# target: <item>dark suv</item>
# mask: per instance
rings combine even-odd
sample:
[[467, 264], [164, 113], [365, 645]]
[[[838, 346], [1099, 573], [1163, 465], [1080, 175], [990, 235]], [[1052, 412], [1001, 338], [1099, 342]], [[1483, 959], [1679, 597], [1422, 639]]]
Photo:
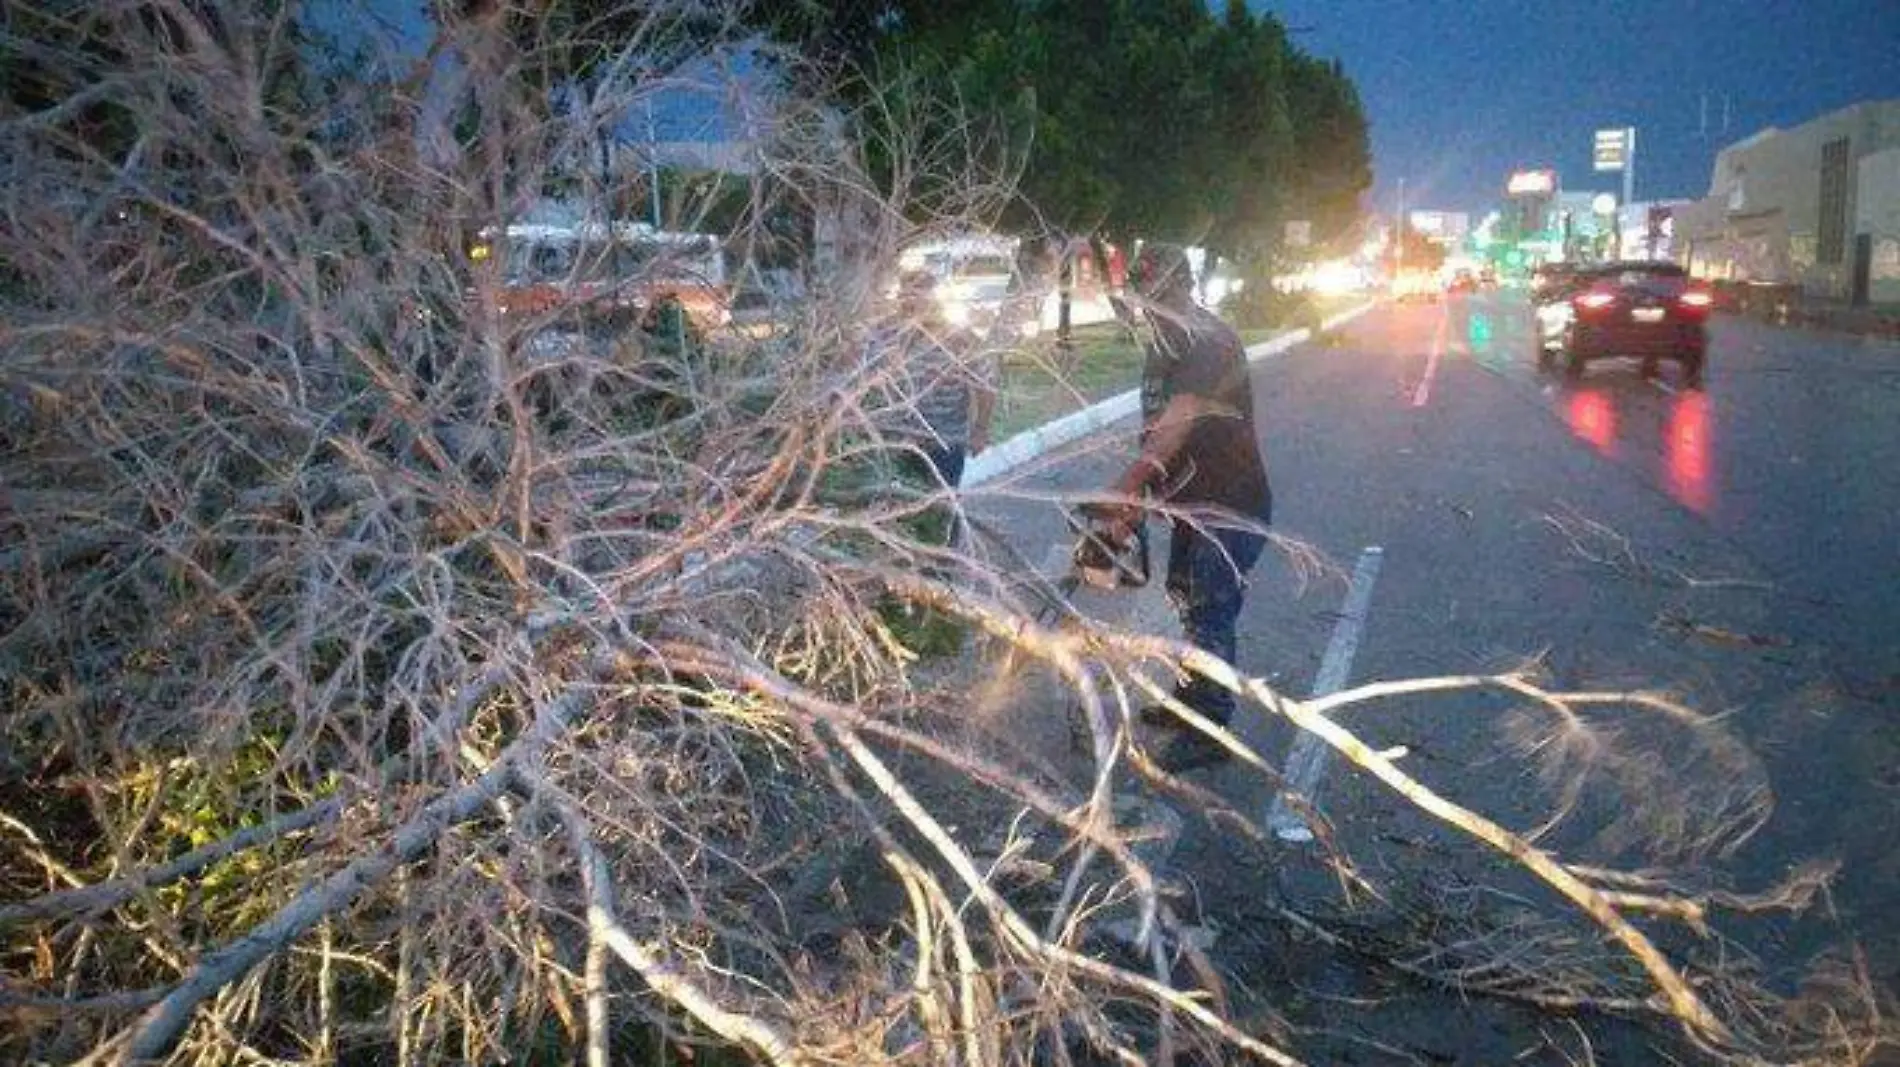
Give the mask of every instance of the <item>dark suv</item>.
[[1548, 367], [1559, 354], [1570, 377], [1580, 376], [1589, 360], [1620, 357], [1641, 359], [1644, 376], [1653, 377], [1662, 358], [1676, 361], [1688, 386], [1701, 385], [1707, 352], [1707, 321], [1713, 301], [1709, 291], [1692, 283], [1681, 266], [1658, 262], [1616, 262], [1579, 269], [1541, 298], [1538, 310], [1540, 333], [1539, 363]]

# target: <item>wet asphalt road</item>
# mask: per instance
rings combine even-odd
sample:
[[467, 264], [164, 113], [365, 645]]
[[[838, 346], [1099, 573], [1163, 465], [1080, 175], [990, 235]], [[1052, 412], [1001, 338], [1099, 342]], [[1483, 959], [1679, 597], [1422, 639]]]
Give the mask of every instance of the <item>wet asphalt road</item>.
[[[1628, 360], [1596, 363], [1575, 383], [1536, 367], [1527, 303], [1520, 294], [1498, 293], [1376, 309], [1349, 326], [1337, 346], [1305, 346], [1257, 368], [1255, 376], [1276, 495], [1276, 527], [1317, 546], [1345, 571], [1368, 545], [1384, 552], [1350, 682], [1505, 669], [1538, 658], [1559, 687], [1666, 689], [1727, 720], [1758, 754], [1777, 803], [1769, 825], [1728, 854], [1634, 847], [1617, 817], [1640, 808], [1608, 791], [1582, 807], [1545, 841], [1572, 859], [1640, 867], [1665, 862], [1715, 884], [1760, 888], [1804, 859], [1840, 859], [1830, 913], [1799, 922], [1748, 923], [1742, 943], [1777, 965], [1850, 938], [1868, 948], [1876, 977], [1900, 989], [1900, 718], [1900, 347], [1856, 337], [1781, 329], [1721, 316], [1713, 323], [1706, 390], [1684, 391], [1673, 367], [1649, 383]], [[1521, 830], [1539, 824], [1553, 808], [1496, 701], [1466, 697], [1398, 700], [1346, 715], [1377, 744], [1409, 746], [1405, 766], [1431, 784]], [[1313, 678], [1345, 592], [1341, 579], [1312, 581], [1280, 563], [1262, 568], [1243, 620], [1242, 665], [1304, 693]], [[1334, 769], [1322, 786], [1321, 805], [1376, 858], [1385, 843], [1429, 837], [1425, 825], [1374, 786]], [[1649, 759], [1622, 779], [1630, 793], [1661, 798], [1669, 788], [1728, 774], [1664, 730], [1652, 736], [1632, 721], [1626, 735]], [[1268, 730], [1262, 741], [1284, 751], [1286, 735]], [[1687, 803], [1717, 802], [1701, 786]]]
[[1820, 642], [1844, 676], [1874, 690], [1900, 682], [1900, 447], [1900, 346], [1871, 339], [1771, 327], [1735, 318], [1717, 317], [1712, 332], [1711, 374], [1704, 392], [1683, 392], [1666, 372], [1659, 387], [1638, 380], [1632, 363], [1594, 365], [1581, 382], [1570, 384], [1532, 369], [1527, 319], [1518, 301], [1509, 295], [1453, 302], [1444, 307], [1454, 352], [1536, 397], [1569, 430], [1573, 441], [1639, 478], [1739, 548], [1773, 580], [1784, 595], [1815, 606], [1787, 618], [1801, 639]]

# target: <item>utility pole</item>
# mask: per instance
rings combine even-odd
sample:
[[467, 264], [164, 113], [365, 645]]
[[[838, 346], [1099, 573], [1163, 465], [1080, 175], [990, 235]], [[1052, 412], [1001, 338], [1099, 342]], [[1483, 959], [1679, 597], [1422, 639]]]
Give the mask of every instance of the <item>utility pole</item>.
[[[653, 105], [653, 94], [651, 89], [644, 98], [647, 128], [649, 181], [651, 194], [651, 215], [654, 238], [657, 242], [662, 231], [662, 196], [660, 186], [661, 175], [658, 165], [659, 145]], [[687, 350], [687, 329], [685, 305], [674, 296], [673, 300], [675, 309], [673, 336], [674, 345], [690, 375], [690, 361], [686, 360]], [[659, 261], [665, 263], [664, 245], [661, 245]], [[650, 308], [658, 309], [659, 303], [655, 301], [650, 304]]]
[[648, 153], [648, 172], [651, 198], [651, 222], [656, 234], [661, 228], [662, 219], [661, 208], [660, 176], [657, 164], [658, 146], [651, 90], [644, 95], [645, 114], [647, 127]]
[[1400, 177], [1398, 181], [1398, 214], [1395, 245], [1394, 274], [1394, 283], [1398, 282], [1403, 270], [1405, 248], [1404, 244], [1406, 228], [1405, 197], [1405, 177]]
[[1634, 185], [1634, 170], [1636, 154], [1636, 129], [1630, 126], [1626, 131], [1626, 153], [1623, 170], [1623, 190], [1622, 205], [1626, 208], [1633, 203]]

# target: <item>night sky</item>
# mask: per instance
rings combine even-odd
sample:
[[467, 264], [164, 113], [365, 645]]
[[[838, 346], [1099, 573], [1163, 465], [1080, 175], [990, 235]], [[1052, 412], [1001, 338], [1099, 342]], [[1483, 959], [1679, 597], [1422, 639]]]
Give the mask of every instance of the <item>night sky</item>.
[[[1599, 0], [1593, 3], [1490, 0], [1261, 0], [1255, 8], [1271, 11], [1298, 32], [1295, 41], [1315, 55], [1339, 58], [1359, 88], [1371, 127], [1375, 176], [1374, 207], [1393, 211], [1399, 178], [1405, 178], [1407, 206], [1479, 211], [1495, 206], [1507, 172], [1521, 166], [1555, 166], [1566, 189], [1619, 190], [1620, 175], [1590, 173], [1590, 148], [1595, 128], [1633, 125], [1638, 128], [1636, 199], [1705, 196], [1716, 150], [1767, 126], [1787, 127], [1861, 100], [1900, 97], [1900, 0]], [[1728, 130], [1722, 131], [1723, 95], [1729, 98]], [[1702, 96], [1707, 93], [1707, 134], [1702, 136]]]
[[[1631, 125], [1638, 127], [1637, 199], [1705, 196], [1715, 151], [1769, 125], [1791, 126], [1857, 101], [1900, 97], [1900, 0], [1462, 0], [1251, 0], [1296, 31], [1295, 41], [1314, 54], [1342, 60], [1361, 93], [1371, 126], [1375, 183], [1371, 206], [1386, 213], [1395, 209], [1398, 179], [1405, 178], [1409, 207], [1481, 211], [1496, 205], [1507, 172], [1518, 167], [1556, 166], [1567, 189], [1620, 190], [1620, 175], [1590, 173], [1591, 138], [1596, 128]], [[423, 0], [311, 0], [318, 21], [403, 41], [402, 51], [419, 51], [428, 31], [420, 18]], [[663, 108], [662, 126], [705, 108]], [[662, 131], [663, 138], [706, 136], [694, 131]]]

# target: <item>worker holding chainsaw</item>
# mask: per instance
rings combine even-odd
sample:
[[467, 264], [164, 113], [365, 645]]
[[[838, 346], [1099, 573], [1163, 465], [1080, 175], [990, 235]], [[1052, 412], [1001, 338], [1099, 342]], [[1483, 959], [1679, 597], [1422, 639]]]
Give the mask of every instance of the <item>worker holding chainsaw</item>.
[[[1263, 552], [1273, 499], [1257, 434], [1250, 373], [1243, 346], [1235, 330], [1195, 301], [1191, 268], [1183, 248], [1148, 243], [1129, 267], [1129, 283], [1136, 308], [1152, 328], [1143, 372], [1140, 453], [1110, 488], [1121, 499], [1102, 510], [1115, 537], [1136, 537], [1148, 509], [1163, 510], [1171, 525], [1166, 588], [1190, 643], [1231, 664], [1236, 658], [1236, 624], [1245, 598], [1246, 576]], [[1142, 721], [1177, 731], [1155, 758], [1164, 769], [1179, 772], [1225, 760], [1228, 751], [1162, 705], [1143, 710]], [[1236, 709], [1233, 693], [1199, 676], [1191, 676], [1176, 687], [1174, 698], [1217, 724], [1227, 725]]]

